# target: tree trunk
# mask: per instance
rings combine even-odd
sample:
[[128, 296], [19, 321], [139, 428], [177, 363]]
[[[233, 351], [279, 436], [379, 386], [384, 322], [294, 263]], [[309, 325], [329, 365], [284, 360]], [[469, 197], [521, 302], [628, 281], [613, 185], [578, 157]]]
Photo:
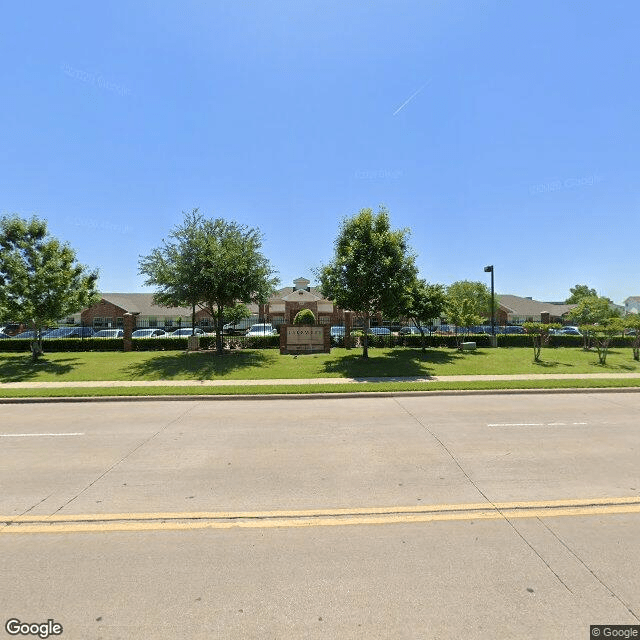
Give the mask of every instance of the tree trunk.
[[44, 355], [42, 339], [42, 328], [37, 328], [34, 326], [35, 335], [33, 340], [30, 346], [32, 354], [32, 358], [34, 361]]
[[421, 338], [421, 347], [422, 353], [426, 353], [426, 339], [422, 325], [416, 323], [415, 319], [414, 318], [414, 323], [420, 332]]
[[370, 328], [370, 317], [367, 311], [364, 316], [364, 324], [363, 347], [363, 358], [368, 358], [368, 332]]
[[195, 324], [196, 318], [195, 303], [193, 303], [192, 306], [192, 332], [191, 336], [195, 335]]
[[534, 359], [535, 363], [540, 361], [540, 356], [542, 344], [542, 336], [537, 335], [533, 334], [532, 336], [534, 353]]
[[216, 320], [216, 350], [218, 355], [223, 355], [223, 335], [222, 337], [224, 322], [223, 313], [223, 309], [224, 309], [222, 305], [218, 305], [218, 310]]

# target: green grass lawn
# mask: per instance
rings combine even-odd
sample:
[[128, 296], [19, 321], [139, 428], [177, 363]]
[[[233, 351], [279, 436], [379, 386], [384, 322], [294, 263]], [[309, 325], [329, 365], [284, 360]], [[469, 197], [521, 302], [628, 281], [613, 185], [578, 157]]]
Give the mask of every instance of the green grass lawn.
[[606, 366], [598, 365], [597, 353], [575, 348], [543, 349], [541, 363], [533, 363], [532, 349], [516, 348], [480, 349], [474, 352], [460, 352], [450, 349], [428, 349], [424, 354], [417, 348], [380, 349], [370, 349], [370, 358], [364, 361], [359, 350], [334, 349], [331, 354], [297, 356], [281, 356], [277, 350], [253, 350], [230, 352], [221, 357], [212, 352], [189, 353], [179, 352], [130, 352], [50, 353], [37, 363], [32, 363], [29, 354], [0, 353], [0, 382], [37, 381], [132, 380], [274, 379], [279, 378], [357, 377], [498, 374], [559, 373], [568, 374], [587, 373], [640, 372], [640, 363], [633, 360], [631, 349], [617, 349], [610, 352]]
[[580, 388], [595, 389], [640, 387], [640, 379], [635, 378], [630, 380], [612, 379], [573, 379], [551, 380], [444, 382], [413, 383], [401, 382], [347, 383], [339, 384], [235, 386], [215, 387], [177, 387], [173, 386], [143, 387], [41, 388], [19, 389], [0, 389], [0, 398], [42, 398], [135, 396], [188, 396], [287, 395], [389, 392], [413, 392], [511, 390], [526, 390], [575, 389]]

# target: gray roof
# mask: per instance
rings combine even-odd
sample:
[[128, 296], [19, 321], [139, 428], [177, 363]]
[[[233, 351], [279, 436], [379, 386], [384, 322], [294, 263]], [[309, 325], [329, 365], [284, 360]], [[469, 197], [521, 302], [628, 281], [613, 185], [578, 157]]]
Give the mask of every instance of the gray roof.
[[[281, 289], [275, 291], [274, 297], [281, 298], [293, 292], [296, 289], [293, 287], [285, 287]], [[323, 297], [320, 291], [317, 287], [310, 287], [309, 292], [319, 297], [319, 298], [323, 298]], [[302, 290], [306, 291], [306, 288]]]
[[512, 295], [497, 295], [500, 306], [510, 313], [517, 316], [536, 316], [542, 313], [548, 313], [552, 316], [560, 317], [575, 307], [575, 304], [565, 305], [567, 304], [558, 304], [546, 302], [542, 302], [529, 298]]
[[138, 313], [145, 316], [162, 315], [191, 315], [191, 309], [187, 307], [180, 307], [168, 308], [153, 304], [153, 293], [102, 293], [102, 298], [106, 301], [111, 303], [123, 309], [127, 312]]
[[[152, 293], [102, 293], [102, 298], [106, 301], [111, 303], [123, 309], [127, 312], [138, 313], [143, 316], [183, 316], [190, 317], [192, 311], [190, 307], [165, 307], [154, 304]], [[258, 306], [253, 304], [247, 305], [252, 313], [258, 313]], [[201, 309], [197, 306], [196, 312]]]

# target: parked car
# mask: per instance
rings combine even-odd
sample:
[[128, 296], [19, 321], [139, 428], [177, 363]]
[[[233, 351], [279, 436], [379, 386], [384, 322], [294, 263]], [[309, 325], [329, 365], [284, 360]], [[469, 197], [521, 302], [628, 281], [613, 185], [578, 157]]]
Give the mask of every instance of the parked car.
[[3, 332], [0, 332], [0, 339], [7, 339], [11, 337], [7, 334]]
[[122, 329], [103, 329], [96, 332], [92, 337], [99, 338], [122, 338], [124, 333]]
[[4, 333], [14, 338], [16, 334], [20, 333], [20, 329], [23, 328], [24, 330], [24, 325], [17, 323], [9, 323], [0, 329]]
[[28, 330], [20, 333], [13, 336], [11, 337], [18, 339], [33, 339], [37, 336], [36, 332], [32, 330]]
[[[404, 326], [400, 328], [399, 333], [401, 335], [420, 335], [420, 330], [414, 324], [409, 326]], [[428, 333], [429, 331], [428, 327], [421, 327], [425, 333]]]
[[223, 326], [223, 333], [229, 335], [241, 335], [246, 332], [246, 327], [240, 327], [236, 324], [232, 323], [228, 323]]
[[509, 334], [524, 334], [525, 332], [524, 328], [522, 326], [514, 325], [512, 326], [508, 326], [504, 327], [504, 333]]
[[390, 329], [385, 327], [370, 327], [369, 332], [370, 335], [372, 335], [391, 336], [392, 334]]
[[167, 336], [166, 332], [161, 329], [153, 329], [150, 328], [146, 329], [141, 329], [135, 330], [132, 334], [132, 338], [151, 338]]
[[42, 337], [48, 339], [63, 338], [82, 338], [91, 337], [95, 334], [93, 328], [89, 327], [62, 327], [49, 331]]
[[251, 326], [245, 335], [249, 337], [263, 336], [278, 335], [278, 331], [274, 328], [272, 324], [268, 323], [259, 323]]
[[333, 337], [344, 337], [345, 335], [345, 327], [343, 326], [331, 326], [330, 329], [330, 336]]
[[559, 329], [556, 333], [556, 335], [573, 335], [582, 336], [582, 334], [577, 326], [566, 326]]
[[[191, 327], [184, 327], [174, 331], [169, 335], [172, 337], [186, 337], [191, 336], [193, 332]], [[206, 334], [201, 328], [197, 327], [195, 329], [195, 334], [201, 336]]]

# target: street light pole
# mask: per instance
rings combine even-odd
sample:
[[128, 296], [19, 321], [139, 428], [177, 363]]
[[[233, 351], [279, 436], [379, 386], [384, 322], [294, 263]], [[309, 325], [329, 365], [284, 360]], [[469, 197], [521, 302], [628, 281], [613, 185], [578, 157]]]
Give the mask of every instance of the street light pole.
[[491, 273], [491, 334], [495, 339], [495, 305], [494, 282], [494, 265], [489, 265], [484, 268], [485, 272]]

